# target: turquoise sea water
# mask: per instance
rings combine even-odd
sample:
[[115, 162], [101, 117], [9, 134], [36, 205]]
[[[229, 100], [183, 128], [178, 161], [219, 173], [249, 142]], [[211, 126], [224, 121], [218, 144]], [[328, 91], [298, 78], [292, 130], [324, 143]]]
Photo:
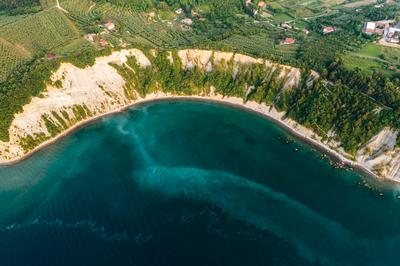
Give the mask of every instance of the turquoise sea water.
[[44, 149], [28, 159], [14, 166], [0, 167], [0, 265], [175, 265], [341, 265], [399, 265], [398, 252], [400, 248], [400, 185], [372, 179], [349, 169], [337, 169], [332, 162], [308, 146], [297, 141], [278, 126], [258, 115], [230, 107], [207, 103], [180, 101], [151, 103], [135, 107], [124, 113], [102, 119], [81, 129], [57, 143]]

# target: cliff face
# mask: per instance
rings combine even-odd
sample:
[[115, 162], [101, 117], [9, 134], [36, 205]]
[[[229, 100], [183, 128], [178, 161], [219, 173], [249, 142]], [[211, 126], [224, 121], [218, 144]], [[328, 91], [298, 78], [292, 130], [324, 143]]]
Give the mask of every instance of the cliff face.
[[[137, 95], [127, 95], [125, 88], [125, 80], [111, 64], [124, 65], [129, 57], [134, 57], [139, 64], [144, 67], [152, 64], [142, 51], [133, 49], [115, 52], [109, 56], [98, 58], [93, 66], [81, 69], [65, 62], [51, 77], [52, 84], [48, 84], [47, 89], [38, 97], [34, 97], [28, 105], [24, 106], [23, 111], [16, 115], [9, 129], [10, 142], [0, 142], [0, 163], [6, 163], [22, 157], [28, 152], [44, 142], [55, 137], [80, 122], [103, 114], [119, 110], [133, 103], [141, 97]], [[178, 52], [184, 68], [191, 68], [196, 65], [211, 72], [215, 65], [226, 63], [233, 59], [234, 64], [247, 64], [264, 63], [262, 59], [255, 59], [247, 56], [230, 53], [199, 50], [183, 50]], [[282, 79], [287, 77], [286, 87], [294, 86], [300, 80], [300, 70], [286, 66], [279, 66], [283, 69], [280, 73]], [[273, 65], [269, 61], [265, 64]], [[278, 68], [279, 64], [274, 66]]]
[[[65, 62], [51, 77], [52, 84], [48, 84], [47, 89], [38, 97], [34, 97], [28, 105], [24, 106], [23, 111], [16, 115], [9, 130], [10, 142], [0, 142], [0, 163], [5, 163], [20, 159], [30, 151], [45, 142], [55, 138], [74, 126], [95, 117], [122, 109], [138, 101], [144, 100], [136, 93], [127, 92], [126, 81], [112, 65], [125, 65], [129, 57], [134, 57], [140, 66], [145, 67], [152, 64], [142, 51], [134, 49], [115, 52], [109, 56], [98, 58], [93, 66], [81, 69]], [[195, 66], [208, 72], [212, 71], [216, 67], [227, 67], [231, 62], [234, 72], [239, 70], [239, 66], [254, 64], [263, 64], [279, 74], [278, 78], [284, 82], [281, 90], [296, 88], [301, 78], [300, 69], [238, 54], [200, 50], [180, 50], [178, 54], [183, 68], [190, 69]], [[381, 176], [400, 181], [400, 149], [395, 147], [398, 132], [387, 128], [374, 137], [358, 151], [355, 160], [364, 167]], [[340, 151], [340, 143], [335, 142], [325, 143], [310, 130], [289, 119], [284, 119], [284, 123], [305, 137], [311, 138], [319, 143]], [[253, 102], [249, 102], [243, 105], [251, 109], [262, 112], [278, 120], [282, 120], [285, 113], [279, 113], [273, 108]], [[319, 76], [313, 72], [306, 82], [311, 82]], [[236, 98], [230, 98], [231, 102], [242, 104], [242, 99]], [[205, 95], [205, 98], [215, 96], [211, 89], [210, 95]], [[146, 98], [158, 98], [155, 94]], [[160, 92], [159, 97], [167, 96]], [[251, 84], [246, 88], [251, 90]]]
[[396, 147], [396, 140], [399, 132], [389, 128], [385, 128], [375, 136], [357, 152], [356, 157], [356, 161], [366, 167], [366, 168], [380, 176], [381, 176], [398, 181], [400, 181], [400, 149]]
[[178, 52], [178, 54], [184, 67], [190, 69], [196, 66], [209, 72], [213, 70], [213, 65], [226, 65], [232, 61], [234, 65], [234, 72], [238, 70], [238, 65], [264, 64], [268, 67], [272, 67], [273, 71], [279, 71], [279, 79], [284, 79], [286, 80], [285, 84], [283, 88], [285, 89], [296, 86], [300, 80], [301, 74], [299, 69], [290, 66], [279, 64], [274, 63], [268, 60], [258, 59], [248, 56], [240, 54], [236, 54], [228, 52], [217, 52], [202, 50], [182, 50]]
[[[64, 63], [51, 77], [53, 84], [49, 84], [46, 90], [38, 97], [34, 97], [28, 105], [24, 106], [23, 111], [16, 115], [9, 129], [10, 141], [6, 143], [0, 141], [0, 162], [6, 162], [14, 160], [21, 157], [31, 149], [43, 142], [51, 138], [60, 131], [64, 131], [75, 124], [85, 119], [109, 112], [115, 111], [129, 104], [130, 102], [125, 95], [124, 90], [125, 81], [109, 63], [122, 64], [127, 61], [127, 56], [135, 56], [138, 62], [144, 65], [151, 64], [141, 51], [137, 50], [123, 50], [106, 57], [98, 58], [93, 66], [84, 69], [80, 69], [68, 63]], [[55, 125], [51, 128], [49, 124]]]

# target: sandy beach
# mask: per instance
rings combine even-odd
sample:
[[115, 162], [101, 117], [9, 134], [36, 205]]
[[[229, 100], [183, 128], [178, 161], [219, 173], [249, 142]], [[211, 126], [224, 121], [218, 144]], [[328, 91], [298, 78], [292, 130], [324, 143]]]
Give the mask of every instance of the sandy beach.
[[[101, 117], [124, 111], [133, 105], [159, 100], [187, 99], [216, 102], [233, 106], [257, 113], [277, 123], [296, 137], [308, 143], [333, 158], [341, 164], [346, 164], [374, 177], [390, 179], [396, 181], [400, 180], [400, 149], [395, 147], [397, 132], [388, 128], [384, 129], [367, 143], [360, 146], [355, 157], [347, 153], [341, 148], [341, 144], [334, 140], [335, 131], [327, 132], [330, 137], [328, 141], [324, 141], [314, 131], [303, 126], [291, 119], [285, 117], [285, 112], [279, 112], [273, 107], [251, 101], [244, 103], [242, 98], [236, 97], [225, 97], [215, 94], [215, 88], [211, 88], [211, 92], [206, 95], [175, 95], [158, 92], [141, 97], [137, 93], [132, 97], [127, 97], [125, 90], [126, 81], [111, 64], [124, 65], [129, 57], [135, 57], [140, 66], [145, 67], [152, 65], [150, 61], [141, 50], [135, 49], [114, 51], [110, 56], [96, 58], [95, 65], [82, 69], [78, 68], [69, 63], [63, 63], [57, 71], [53, 73], [51, 79], [53, 83], [61, 80], [62, 84], [61, 89], [53, 84], [48, 84], [47, 89], [43, 91], [41, 97], [33, 97], [30, 103], [24, 106], [22, 112], [16, 114], [9, 129], [9, 142], [0, 142], [0, 165], [8, 165], [17, 163], [33, 154], [37, 151], [74, 131], [84, 125]], [[283, 89], [295, 89], [300, 80], [300, 69], [238, 54], [206, 50], [179, 50], [178, 54], [184, 67], [189, 69], [196, 66], [207, 71], [212, 71], [214, 64], [222, 64], [230, 60], [239, 65], [248, 64], [265, 64], [275, 70], [282, 69], [278, 78], [285, 81]], [[49, 139], [27, 152], [23, 149], [22, 141], [27, 137], [39, 136], [45, 136]], [[65, 129], [59, 134], [52, 137], [43, 118], [49, 117], [52, 122], [61, 129]], [[76, 117], [76, 107], [84, 108], [87, 115], [85, 119]], [[313, 73], [309, 77], [311, 81], [319, 77], [317, 73]]]
[[54, 143], [82, 127], [103, 117], [108, 116], [122, 112], [136, 105], [143, 104], [154, 101], [177, 100], [185, 100], [206, 101], [216, 103], [229, 105], [238, 108], [257, 113], [281, 126], [291, 134], [316, 148], [322, 152], [326, 153], [329, 157], [339, 161], [347, 165], [357, 169], [366, 174], [376, 178], [382, 178], [371, 171], [361, 164], [346, 158], [344, 155], [334, 150], [320, 140], [316, 138], [314, 132], [302, 126], [290, 119], [283, 119], [284, 112], [279, 112], [270, 106], [249, 101], [250, 102], [243, 103], [243, 99], [236, 97], [222, 97], [221, 95], [207, 96], [182, 96], [159, 93], [148, 95], [144, 98], [139, 99], [131, 104], [117, 110], [95, 116], [81, 121], [70, 128], [51, 139], [44, 142], [29, 152], [23, 155], [22, 157], [2, 163], [0, 165], [12, 165], [20, 162], [26, 159], [45, 147]]

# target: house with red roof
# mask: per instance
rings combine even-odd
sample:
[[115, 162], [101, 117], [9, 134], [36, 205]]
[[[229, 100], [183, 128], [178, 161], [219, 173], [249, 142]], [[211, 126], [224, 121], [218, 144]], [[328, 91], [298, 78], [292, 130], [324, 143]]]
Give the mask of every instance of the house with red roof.
[[288, 45], [293, 44], [297, 41], [293, 38], [290, 38], [288, 37], [286, 38], [282, 40], [281, 40], [280, 44], [283, 45]]
[[326, 26], [328, 27], [324, 27], [323, 30], [323, 34], [328, 34], [334, 32], [336, 29], [335, 28], [331, 26]]
[[266, 3], [263, 1], [259, 1], [261, 2], [257, 2], [259, 3], [257, 4], [259, 8], [265, 8], [266, 7]]
[[106, 40], [102, 39], [99, 41], [100, 46], [102, 47], [106, 47], [108, 43]]
[[52, 60], [56, 59], [57, 56], [55, 54], [51, 53], [50, 53], [46, 55], [47, 60]]

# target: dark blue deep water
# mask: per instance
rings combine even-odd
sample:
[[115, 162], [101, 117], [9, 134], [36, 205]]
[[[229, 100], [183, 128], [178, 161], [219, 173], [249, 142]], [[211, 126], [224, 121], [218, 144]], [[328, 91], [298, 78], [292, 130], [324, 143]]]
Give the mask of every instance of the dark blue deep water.
[[400, 185], [365, 177], [350, 169], [337, 169], [332, 162], [308, 146], [294, 139], [278, 126], [260, 116], [230, 107], [207, 103], [182, 101], [151, 103], [135, 107], [124, 113], [102, 119], [81, 129], [57, 143], [44, 149], [28, 159], [14, 166], [0, 167], [0, 265], [54, 266], [75, 265], [132, 265], [145, 266], [216, 265], [220, 266], [281, 265], [399, 265], [400, 241]]

